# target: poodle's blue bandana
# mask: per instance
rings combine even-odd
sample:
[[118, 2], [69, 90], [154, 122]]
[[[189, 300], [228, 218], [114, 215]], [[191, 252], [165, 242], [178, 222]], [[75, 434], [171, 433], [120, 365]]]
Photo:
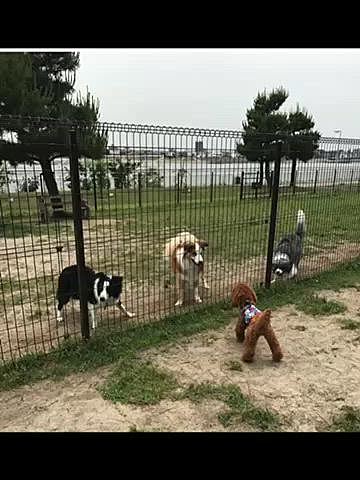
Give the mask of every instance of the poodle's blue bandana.
[[254, 316], [261, 312], [255, 305], [251, 304], [247, 304], [242, 310], [241, 313], [243, 320], [246, 326], [248, 326]]

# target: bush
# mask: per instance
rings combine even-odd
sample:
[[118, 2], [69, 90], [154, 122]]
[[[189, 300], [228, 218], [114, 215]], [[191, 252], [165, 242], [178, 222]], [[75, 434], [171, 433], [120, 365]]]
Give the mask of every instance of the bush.
[[22, 192], [36, 192], [39, 187], [39, 182], [37, 178], [36, 177], [30, 178], [32, 177], [26, 177], [28, 178], [24, 178], [20, 185], [19, 191]]

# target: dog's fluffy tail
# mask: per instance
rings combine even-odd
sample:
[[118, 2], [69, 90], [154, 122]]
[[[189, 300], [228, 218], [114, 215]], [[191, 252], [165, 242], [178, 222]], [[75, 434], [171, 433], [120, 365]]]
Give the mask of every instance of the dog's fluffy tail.
[[262, 330], [266, 328], [266, 326], [270, 324], [271, 318], [271, 311], [270, 309], [266, 309], [265, 311], [260, 314], [259, 313], [256, 317], [256, 322], [254, 326], [255, 330]]
[[297, 222], [296, 233], [301, 239], [304, 237], [306, 229], [305, 216], [305, 214], [303, 210], [298, 210], [297, 217]]

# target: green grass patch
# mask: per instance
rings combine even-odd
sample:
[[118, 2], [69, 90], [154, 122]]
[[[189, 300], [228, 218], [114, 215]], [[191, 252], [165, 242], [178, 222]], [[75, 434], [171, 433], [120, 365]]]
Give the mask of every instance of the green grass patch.
[[243, 371], [243, 367], [241, 362], [232, 360], [231, 360], [227, 362], [226, 365], [229, 370], [236, 371]]
[[[8, 363], [0, 367], [0, 390], [6, 390], [45, 379], [59, 379], [69, 374], [92, 370], [118, 361], [133, 357], [137, 353], [150, 348], [169, 345], [201, 332], [223, 328], [233, 319], [234, 314], [229, 302], [224, 301], [213, 305], [196, 307], [190, 311], [169, 316], [159, 322], [125, 329], [114, 329], [110, 330], [99, 328], [94, 336], [87, 342], [77, 342], [73, 340], [66, 340], [59, 349], [54, 350], [47, 354], [29, 354], [12, 363]], [[273, 309], [294, 303], [294, 299], [306, 298], [318, 290], [349, 288], [359, 284], [360, 264], [360, 258], [350, 263], [339, 266], [316, 277], [296, 282], [291, 282], [281, 285], [274, 285], [269, 291], [264, 288], [257, 289], [258, 303], [262, 309], [269, 308]]]
[[197, 307], [186, 313], [169, 316], [156, 323], [134, 327], [126, 330], [116, 329], [108, 330], [99, 328], [96, 334], [87, 342], [77, 342], [71, 339], [63, 343], [61, 347], [46, 354], [29, 354], [12, 363], [8, 363], [0, 367], [0, 390], [6, 390], [48, 378], [60, 379], [69, 374], [93, 370], [102, 366], [111, 364], [119, 360], [132, 359], [135, 353], [151, 348], [173, 343], [179, 340], [210, 329], [217, 329], [225, 326], [231, 321], [232, 312], [227, 302], [221, 302], [213, 305]]
[[162, 400], [168, 398], [174, 401], [188, 399], [195, 403], [211, 399], [219, 400], [227, 405], [228, 409], [219, 413], [218, 418], [221, 424], [226, 427], [240, 423], [246, 423], [262, 430], [276, 430], [279, 425], [279, 417], [267, 409], [263, 409], [253, 405], [250, 400], [245, 397], [236, 385], [216, 385], [208, 384], [192, 385], [179, 392], [175, 392], [181, 388], [174, 376], [153, 366], [150, 362], [144, 362], [135, 358], [128, 358], [124, 361], [120, 361], [107, 381], [99, 390], [104, 398], [113, 402], [142, 406], [158, 404]]
[[350, 319], [341, 319], [340, 321], [341, 325], [341, 329], [354, 330], [360, 329], [360, 321], [353, 320], [349, 318]]
[[355, 408], [348, 406], [343, 406], [341, 414], [334, 418], [332, 425], [328, 429], [329, 431], [338, 432], [360, 432], [360, 409]]
[[319, 296], [313, 295], [305, 295], [298, 299], [297, 299], [295, 303], [298, 309], [309, 315], [315, 316], [322, 315], [333, 315], [346, 312], [347, 308], [343, 303], [339, 302], [331, 301]]
[[360, 258], [358, 257], [352, 261], [337, 266], [311, 278], [304, 279], [299, 281], [274, 284], [269, 291], [264, 288], [257, 289], [258, 304], [263, 308], [278, 308], [290, 304], [294, 304], [300, 308], [307, 298], [312, 297], [316, 291], [323, 290], [332, 290], [337, 292], [342, 289], [353, 288], [359, 285], [360, 265]]
[[207, 383], [203, 383], [198, 385], [191, 385], [178, 396], [179, 399], [188, 399], [195, 403], [199, 403], [204, 400], [217, 400], [223, 402], [227, 405], [228, 409], [218, 414], [218, 418], [221, 424], [226, 427], [240, 423], [246, 423], [261, 430], [277, 430], [281, 424], [278, 415], [269, 410], [254, 406], [250, 400], [243, 395], [239, 387], [235, 385], [215, 385]]
[[[83, 192], [92, 209], [92, 220], [84, 222], [84, 230], [97, 237], [96, 248], [85, 241], [90, 248], [87, 260], [94, 269], [111, 272], [131, 272], [140, 289], [143, 281], [151, 285], [156, 284], [169, 273], [162, 259], [164, 241], [177, 232], [187, 230], [209, 241], [209, 248], [206, 253], [206, 262], [217, 265], [225, 260], [235, 266], [250, 258], [261, 262], [266, 253], [268, 238], [271, 200], [268, 195], [254, 199], [254, 191], [250, 189], [241, 201], [239, 186], [224, 186], [216, 185], [212, 193], [209, 187], [192, 187], [190, 194], [180, 194], [180, 200], [176, 189], [152, 188], [142, 190], [142, 202], [140, 208], [138, 191], [125, 189], [120, 191], [104, 192], [104, 199], [98, 194], [98, 208], [95, 212], [92, 192]], [[307, 233], [305, 241], [305, 255], [316, 257], [317, 253], [347, 242], [358, 242], [360, 237], [359, 205], [359, 192], [348, 191], [334, 195], [325, 190], [313, 195], [310, 190], [303, 194], [299, 191], [296, 195], [280, 195], [276, 234], [276, 241], [285, 233], [295, 231], [297, 209], [304, 208], [307, 221]], [[32, 235], [35, 247], [47, 254], [55, 252], [55, 245], [75, 241], [72, 220], [62, 220], [43, 225], [38, 225], [36, 198], [35, 194], [21, 194], [14, 195], [14, 204], [9, 203], [7, 195], [0, 195], [0, 235], [10, 238]], [[15, 306], [21, 303], [38, 303], [42, 300], [53, 300], [58, 277], [41, 276], [41, 256], [39, 250], [36, 258], [37, 272], [29, 272], [30, 279], [19, 277], [18, 281], [2, 281], [7, 303], [12, 304], [12, 294]], [[70, 209], [72, 195], [68, 192], [62, 196]], [[103, 253], [110, 242], [112, 246], [110, 255]], [[31, 257], [32, 246], [27, 246], [27, 255]], [[136, 255], [132, 252], [137, 243]], [[5, 311], [0, 304], [0, 314]]]
[[[92, 193], [85, 194], [92, 209], [91, 229], [96, 229], [98, 238], [107, 237], [118, 234], [125, 239], [142, 234], [138, 242], [153, 245], [164, 245], [164, 224], [171, 234], [185, 229], [205, 237], [209, 242], [208, 259], [219, 257], [234, 261], [240, 261], [247, 258], [266, 254], [271, 200], [268, 195], [255, 199], [252, 192], [240, 201], [239, 186], [217, 186], [211, 191], [210, 187], [193, 187], [190, 194], [181, 195], [179, 204], [177, 189], [152, 188], [142, 191], [141, 208], [139, 204], [139, 192], [125, 190], [108, 192], [104, 192], [104, 198], [98, 197], [98, 210], [94, 210], [94, 201]], [[277, 238], [285, 233], [294, 231], [297, 210], [302, 207], [306, 213], [308, 234], [306, 238], [305, 252], [308, 246], [319, 245], [322, 249], [325, 237], [327, 245], [336, 245], [343, 241], [353, 242], [358, 241], [360, 234], [360, 226], [358, 210], [359, 195], [355, 190], [332, 195], [326, 190], [314, 195], [309, 191], [295, 195], [279, 195], [279, 213], [277, 221]], [[71, 220], [52, 222], [46, 225], [38, 225], [36, 199], [34, 194], [18, 194], [13, 205], [8, 202], [7, 196], [0, 196], [2, 207], [1, 215], [0, 234], [10, 238], [32, 235], [36, 237], [49, 238], [57, 236], [59, 239], [73, 237], [73, 228]], [[146, 254], [143, 261], [138, 260], [143, 270], [151, 275], [154, 269], [153, 257]], [[130, 247], [125, 240], [113, 243], [113, 258], [123, 255], [124, 249]], [[113, 220], [111, 230], [105, 226], [102, 232], [102, 220]], [[67, 193], [63, 196], [70, 209], [71, 195]], [[83, 228], [88, 229], [86, 221]], [[101, 264], [101, 257], [96, 260]]]
[[160, 371], [150, 364], [132, 359], [125, 361], [121, 361], [109, 378], [104, 386], [99, 389], [105, 399], [125, 404], [144, 405], [151, 405], [159, 403], [162, 399], [167, 398], [171, 392], [179, 386], [175, 378], [166, 372]]

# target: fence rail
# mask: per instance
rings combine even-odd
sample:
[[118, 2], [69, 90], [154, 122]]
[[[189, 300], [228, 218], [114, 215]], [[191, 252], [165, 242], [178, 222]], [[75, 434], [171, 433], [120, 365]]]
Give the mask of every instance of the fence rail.
[[[164, 254], [165, 243], [179, 232], [188, 231], [210, 243], [205, 255], [205, 270], [210, 290], [199, 290], [204, 304], [228, 298], [234, 281], [239, 279], [256, 285], [270, 281], [272, 251], [279, 237], [295, 230], [297, 209], [302, 208], [306, 214], [307, 230], [299, 276], [311, 276], [338, 263], [350, 260], [360, 255], [360, 139], [321, 138], [312, 158], [305, 163], [288, 161], [284, 147], [266, 166], [261, 174], [260, 162], [249, 162], [237, 153], [237, 146], [243, 137], [243, 132], [177, 127], [100, 123], [91, 129], [92, 138], [106, 138], [100, 155], [83, 125], [44, 119], [0, 116], [0, 359], [6, 361], [30, 352], [43, 352], [59, 345], [65, 338], [87, 336], [83, 303], [82, 324], [78, 301], [66, 307], [64, 324], [57, 323], [55, 303], [58, 275], [64, 267], [75, 263], [83, 251], [85, 263], [96, 270], [124, 277], [123, 303], [137, 315], [129, 320], [112, 307], [99, 312], [99, 329], [124, 328], [156, 320], [174, 312], [198, 308], [193, 304], [177, 307], [175, 282]], [[71, 171], [70, 131], [76, 132], [72, 153], [73, 162]], [[287, 139], [281, 135], [282, 146]]]

